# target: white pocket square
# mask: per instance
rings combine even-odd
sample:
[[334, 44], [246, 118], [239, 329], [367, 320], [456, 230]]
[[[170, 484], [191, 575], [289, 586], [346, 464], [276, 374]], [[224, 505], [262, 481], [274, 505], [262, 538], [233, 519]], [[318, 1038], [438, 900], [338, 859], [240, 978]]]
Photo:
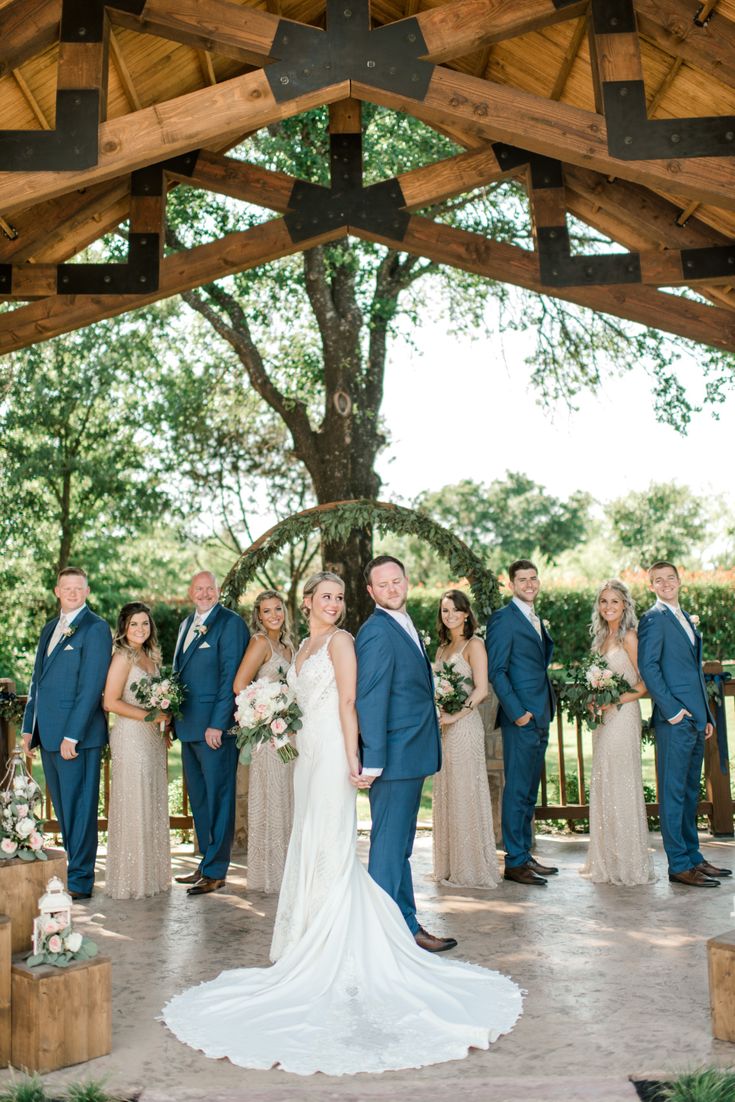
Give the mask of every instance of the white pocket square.
[[64, 651], [73, 651], [74, 649], [72, 645], [68, 644], [64, 647]]
[[206, 641], [201, 644], [200, 649], [211, 649], [209, 644]]

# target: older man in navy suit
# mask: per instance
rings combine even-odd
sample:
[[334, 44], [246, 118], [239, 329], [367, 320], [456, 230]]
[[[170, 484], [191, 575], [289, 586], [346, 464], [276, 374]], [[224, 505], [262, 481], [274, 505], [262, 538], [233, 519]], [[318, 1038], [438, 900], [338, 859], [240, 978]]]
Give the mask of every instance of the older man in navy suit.
[[396, 901], [418, 945], [430, 952], [442, 952], [457, 945], [456, 939], [435, 937], [418, 925], [410, 864], [424, 779], [441, 767], [441, 743], [436, 711], [432, 670], [422, 642], [406, 610], [408, 582], [402, 562], [386, 554], [373, 559], [365, 569], [368, 592], [377, 605], [374, 613], [361, 628], [356, 638], [357, 672], [357, 710], [359, 719], [362, 763], [361, 772], [350, 779], [358, 787], [368, 787], [372, 820], [369, 874]]
[[656, 604], [641, 617], [638, 630], [639, 639], [638, 658], [640, 673], [654, 702], [653, 719], [656, 736], [661, 830], [669, 865], [669, 881], [694, 887], [717, 887], [721, 878], [731, 875], [731, 870], [714, 866], [705, 860], [699, 848], [696, 819], [705, 740], [713, 734], [714, 728], [702, 670], [702, 639], [692, 619], [679, 605], [680, 578], [676, 566], [668, 561], [658, 561], [649, 568], [650, 587], [657, 596]]
[[541, 585], [536, 567], [529, 560], [516, 560], [509, 568], [509, 580], [513, 595], [512, 600], [489, 618], [486, 639], [490, 680], [499, 699], [497, 723], [502, 732], [505, 780], [502, 807], [503, 841], [506, 853], [504, 878], [527, 885], [542, 886], [547, 883], [546, 877], [559, 871], [556, 867], [540, 865], [531, 855], [532, 823], [548, 740], [549, 725], [555, 713], [555, 698], [547, 670], [553, 653], [553, 642], [533, 607]]
[[219, 590], [215, 577], [209, 572], [199, 572], [192, 580], [188, 594], [194, 605], [194, 612], [181, 624], [173, 664], [186, 690], [181, 716], [175, 723], [176, 733], [182, 744], [182, 759], [193, 817], [202, 857], [197, 871], [176, 878], [178, 882], [189, 884], [188, 894], [194, 896], [212, 893], [225, 885], [234, 831], [238, 755], [234, 736], [228, 733], [234, 722], [234, 678], [249, 639], [249, 633], [241, 617], [219, 604]]
[[73, 899], [84, 899], [92, 896], [98, 836], [97, 823], [101, 753], [108, 737], [106, 718], [102, 708], [102, 695], [111, 658], [112, 642], [109, 626], [85, 604], [90, 591], [85, 571], [69, 566], [59, 573], [54, 591], [60, 605], [59, 615], [47, 623], [41, 634], [23, 721], [23, 740], [27, 753], [40, 745], [45, 779], [60, 826], [68, 861], [68, 887]]

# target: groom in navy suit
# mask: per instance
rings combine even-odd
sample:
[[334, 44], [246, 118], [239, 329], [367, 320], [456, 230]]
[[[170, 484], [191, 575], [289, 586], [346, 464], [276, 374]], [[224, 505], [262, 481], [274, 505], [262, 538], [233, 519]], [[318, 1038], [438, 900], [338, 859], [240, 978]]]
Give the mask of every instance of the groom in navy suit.
[[423, 781], [441, 767], [441, 742], [436, 710], [432, 669], [421, 640], [406, 610], [408, 583], [403, 564], [393, 556], [383, 555], [372, 560], [365, 569], [368, 592], [377, 605], [374, 613], [361, 628], [356, 639], [357, 671], [357, 712], [359, 717], [362, 769], [350, 778], [356, 787], [369, 788], [372, 823], [368, 873], [397, 903], [418, 945], [433, 953], [456, 947], [456, 939], [435, 937], [418, 925], [410, 865]]
[[234, 678], [249, 639], [249, 632], [240, 616], [219, 604], [219, 588], [211, 572], [199, 572], [192, 580], [188, 594], [196, 609], [181, 623], [174, 658], [174, 668], [186, 688], [181, 717], [175, 721], [175, 731], [182, 745], [182, 759], [197, 837], [202, 857], [198, 868], [194, 873], [176, 877], [177, 882], [189, 884], [188, 894], [193, 896], [211, 893], [224, 886], [234, 831], [238, 753], [234, 736], [228, 733], [234, 722]]
[[27, 753], [40, 745], [45, 779], [60, 826], [68, 861], [68, 888], [73, 899], [90, 898], [93, 889], [98, 836], [97, 823], [101, 753], [108, 736], [106, 718], [102, 708], [102, 695], [111, 658], [112, 640], [109, 626], [86, 606], [86, 601], [90, 591], [85, 572], [78, 568], [68, 567], [59, 573], [54, 591], [60, 605], [60, 614], [46, 624], [41, 634], [23, 721], [23, 741]]
[[540, 865], [531, 855], [532, 823], [548, 740], [549, 725], [555, 713], [555, 697], [547, 671], [553, 652], [553, 642], [535, 611], [534, 603], [541, 587], [536, 566], [528, 560], [516, 560], [509, 568], [509, 582], [514, 596], [510, 602], [491, 616], [487, 627], [486, 642], [490, 680], [499, 699], [499, 707], [496, 724], [502, 731], [505, 780], [502, 804], [502, 832], [506, 854], [504, 878], [527, 885], [544, 886], [547, 876], [559, 872], [556, 867]]
[[714, 731], [713, 718], [709, 707], [702, 669], [702, 639], [690, 617], [679, 605], [680, 580], [676, 565], [660, 560], [649, 568], [650, 587], [657, 597], [656, 604], [641, 617], [638, 629], [639, 642], [638, 653], [639, 671], [653, 699], [653, 719], [656, 735], [661, 831], [669, 865], [669, 881], [696, 887], [718, 887], [720, 878], [731, 875], [731, 870], [718, 868], [706, 861], [699, 849], [696, 818], [705, 741]]

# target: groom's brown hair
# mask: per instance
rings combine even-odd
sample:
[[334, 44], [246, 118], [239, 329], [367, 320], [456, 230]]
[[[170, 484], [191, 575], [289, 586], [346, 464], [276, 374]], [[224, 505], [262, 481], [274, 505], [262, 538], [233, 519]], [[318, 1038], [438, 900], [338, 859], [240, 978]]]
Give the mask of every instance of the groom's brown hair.
[[376, 557], [371, 560], [364, 569], [364, 577], [367, 584], [371, 585], [371, 577], [373, 569], [388, 563], [394, 563], [400, 568], [404, 575], [406, 574], [405, 566], [400, 560], [393, 556], [385, 554]]
[[533, 570], [538, 574], [537, 566], [529, 560], [525, 559], [519, 559], [510, 564], [508, 569], [509, 581], [512, 583], [517, 572], [521, 570]]
[[649, 581], [652, 581], [653, 572], [659, 570], [669, 568], [673, 570], [678, 580], [679, 578], [679, 571], [674, 563], [664, 560], [660, 560], [653, 563], [648, 569]]

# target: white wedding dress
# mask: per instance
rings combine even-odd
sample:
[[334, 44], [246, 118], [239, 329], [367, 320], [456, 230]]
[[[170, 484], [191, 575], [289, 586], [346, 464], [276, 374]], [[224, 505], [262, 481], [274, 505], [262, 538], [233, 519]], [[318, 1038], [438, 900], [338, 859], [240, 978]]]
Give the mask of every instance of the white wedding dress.
[[260, 1069], [278, 1067], [301, 1076], [320, 1072], [336, 1075], [414, 1068], [464, 1057], [471, 1046], [484, 1049], [501, 1034], [510, 1032], [521, 1013], [522, 1000], [520, 988], [504, 975], [469, 963], [438, 958], [417, 947], [395, 902], [372, 880], [356, 855], [355, 789], [350, 785], [339, 716], [336, 680], [327, 645], [305, 661], [299, 675], [294, 664], [287, 674], [303, 713], [303, 727], [295, 738], [299, 754], [294, 770], [295, 812], [271, 950], [272, 968], [235, 968], [170, 1000], [161, 1015], [167, 1026], [181, 1041], [214, 1058], [226, 1057], [237, 1066]]

